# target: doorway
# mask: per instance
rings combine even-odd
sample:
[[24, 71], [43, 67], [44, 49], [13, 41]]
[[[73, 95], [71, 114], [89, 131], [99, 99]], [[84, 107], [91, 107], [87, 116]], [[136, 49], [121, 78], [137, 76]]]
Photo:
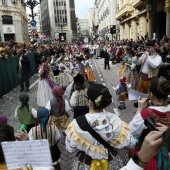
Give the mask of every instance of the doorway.
[[7, 41], [11, 40], [15, 41], [15, 34], [4, 34], [4, 40]]
[[163, 12], [158, 12], [156, 16], [156, 22], [157, 20], [156, 25], [156, 29], [157, 37], [158, 39], [162, 39], [163, 36], [166, 35], [166, 12], [162, 11]]

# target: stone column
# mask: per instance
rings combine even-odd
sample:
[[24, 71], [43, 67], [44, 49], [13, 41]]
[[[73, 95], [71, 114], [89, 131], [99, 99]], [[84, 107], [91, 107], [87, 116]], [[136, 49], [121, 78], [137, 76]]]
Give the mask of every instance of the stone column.
[[166, 0], [165, 2], [165, 6], [166, 18], [166, 33], [167, 37], [169, 37], [170, 39], [170, 0]]
[[152, 39], [153, 37], [153, 14], [151, 13], [147, 13], [148, 23], [148, 30], [147, 28], [148, 31], [149, 39]]
[[120, 40], [124, 39], [124, 29], [122, 23], [120, 26]]
[[147, 31], [146, 26], [147, 22], [146, 21], [146, 17], [144, 15], [142, 18], [143, 22], [142, 35], [144, 37]]
[[128, 23], [125, 24], [125, 29], [126, 33], [125, 38], [130, 39], [130, 28]]
[[138, 32], [137, 29], [137, 21], [135, 19], [133, 22], [133, 29], [134, 27], [133, 32], [134, 38], [133, 36], [134, 40], [137, 40], [138, 33], [136, 32]]

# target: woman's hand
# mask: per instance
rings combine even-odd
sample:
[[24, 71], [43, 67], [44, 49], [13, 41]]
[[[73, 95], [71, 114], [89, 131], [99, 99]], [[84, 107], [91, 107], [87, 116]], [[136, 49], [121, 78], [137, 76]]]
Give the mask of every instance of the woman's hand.
[[148, 98], [142, 98], [141, 100], [139, 96], [138, 101], [138, 109], [143, 110], [143, 109], [148, 107]]
[[166, 126], [158, 122], [155, 124], [157, 125], [157, 129], [161, 132], [165, 132], [168, 128], [168, 126]]
[[26, 130], [23, 131], [25, 132], [19, 131], [16, 133], [15, 134], [16, 139], [19, 141], [25, 141], [29, 140], [28, 134]]

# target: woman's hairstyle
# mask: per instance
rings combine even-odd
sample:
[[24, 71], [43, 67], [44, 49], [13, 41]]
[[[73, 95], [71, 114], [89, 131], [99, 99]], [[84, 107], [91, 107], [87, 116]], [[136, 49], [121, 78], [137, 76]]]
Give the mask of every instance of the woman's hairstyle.
[[21, 94], [19, 97], [21, 104], [19, 107], [19, 109], [23, 109], [24, 107], [25, 106], [26, 106], [28, 111], [29, 111], [29, 104], [28, 103], [29, 99], [29, 95], [27, 94]]
[[158, 80], [155, 80], [151, 82], [149, 91], [153, 93], [157, 98], [162, 99], [167, 99], [168, 95], [170, 95], [170, 80], [162, 79], [163, 80], [156, 79]]
[[94, 85], [90, 85], [87, 91], [87, 93], [88, 99], [89, 99], [93, 102], [94, 106], [94, 109], [103, 109], [109, 105], [112, 101], [112, 97], [107, 87], [104, 86], [100, 84], [92, 84]]
[[82, 58], [80, 57], [76, 57], [76, 60], [80, 62], [82, 61]]
[[40, 122], [40, 126], [41, 126], [43, 131], [44, 131], [46, 130], [46, 126], [48, 122], [49, 118], [49, 110], [44, 107], [39, 107], [37, 111], [37, 118], [38, 118]]
[[[11, 141], [15, 141], [14, 131], [13, 127], [12, 127], [8, 125], [0, 125], [0, 142], [8, 141], [6, 142]], [[4, 163], [5, 161], [5, 160], [4, 156], [3, 151], [0, 143], [0, 164]]]

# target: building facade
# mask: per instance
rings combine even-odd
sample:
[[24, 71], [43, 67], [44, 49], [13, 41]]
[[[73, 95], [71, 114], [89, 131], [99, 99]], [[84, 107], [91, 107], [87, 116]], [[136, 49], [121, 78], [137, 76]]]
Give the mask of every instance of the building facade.
[[[94, 18], [92, 22], [93, 24], [93, 30], [95, 33], [95, 34], [99, 35], [98, 39], [105, 40], [111, 40], [112, 38], [111, 34], [110, 33], [110, 25], [116, 25], [116, 28], [119, 29], [117, 23], [115, 16], [117, 11], [117, 0], [95, 0], [95, 3]], [[115, 34], [114, 37], [116, 36]]]
[[159, 1], [155, 0], [119, 0], [119, 10], [116, 15], [116, 19], [119, 20], [120, 26], [120, 39], [128, 39], [133, 38], [134, 40], [138, 39], [139, 36], [145, 36], [147, 32], [148, 32], [150, 40], [151, 39], [159, 38], [157, 39], [159, 39], [166, 35], [170, 38], [170, 0], [163, 0]]
[[[76, 35], [77, 37], [76, 30], [77, 32], [76, 24], [75, 7], [74, 0], [55, 0], [51, 1], [43, 0], [41, 2], [40, 9], [41, 7], [42, 30], [45, 35], [47, 31], [49, 34], [50, 38], [54, 40], [58, 40], [60, 35], [62, 34], [65, 38], [66, 41], [70, 42], [77, 39]], [[44, 24], [46, 22], [45, 26], [44, 28]], [[43, 16], [47, 15], [46, 16], [46, 17]]]
[[22, 1], [14, 0], [4, 0], [0, 1], [0, 32], [2, 39], [2, 41], [8, 41], [12, 39], [13, 40], [17, 42], [22, 42], [20, 43], [27, 42], [25, 43], [29, 42], [29, 36], [27, 24], [28, 23], [26, 13], [26, 8], [24, 4]]
[[89, 33], [88, 24], [88, 20], [86, 19], [78, 19], [77, 24], [77, 37], [79, 40], [86, 37], [89, 38]]

